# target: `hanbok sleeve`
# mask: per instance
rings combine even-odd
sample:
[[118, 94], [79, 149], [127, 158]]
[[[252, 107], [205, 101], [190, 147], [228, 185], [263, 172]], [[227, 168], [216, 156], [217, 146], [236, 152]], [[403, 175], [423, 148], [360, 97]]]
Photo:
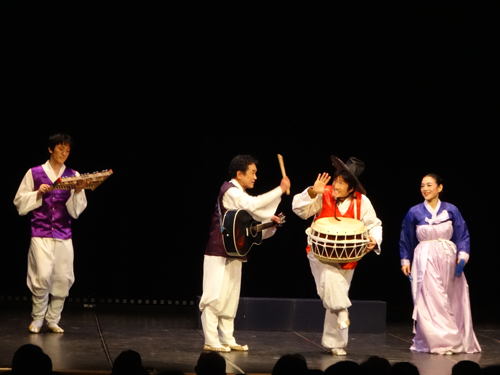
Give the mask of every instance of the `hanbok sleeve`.
[[[470, 254], [470, 241], [469, 232], [466, 223], [458, 209], [455, 206], [452, 211], [453, 213], [452, 221], [453, 227], [453, 235], [451, 241], [454, 242], [457, 247], [457, 254], [463, 253]], [[468, 259], [468, 255], [464, 257]]]
[[371, 202], [367, 197], [363, 195], [362, 197], [361, 212], [361, 220], [365, 226], [368, 231], [369, 235], [375, 238], [377, 245], [374, 249], [375, 254], [380, 254], [381, 250], [382, 234], [382, 221], [378, 218]]
[[43, 201], [41, 198], [37, 200], [37, 193], [34, 189], [34, 182], [30, 168], [25, 175], [19, 187], [14, 200], [14, 204], [16, 207], [20, 216], [24, 216], [31, 211], [36, 209], [41, 206]]
[[413, 215], [410, 210], [406, 215], [403, 221], [401, 231], [400, 237], [399, 246], [401, 261], [402, 265], [409, 265], [413, 259], [413, 254], [414, 250], [418, 243], [416, 236], [416, 226], [413, 220]]
[[[76, 194], [74, 189], [72, 189], [70, 197], [66, 203], [66, 207], [70, 216], [75, 219], [77, 219], [87, 206], [87, 201], [84, 188], [79, 194]], [[77, 172], [75, 172], [75, 176], [81, 175]]]
[[[245, 192], [237, 188], [231, 188], [227, 190], [223, 197], [223, 204], [225, 208], [229, 210], [242, 209], [248, 212], [256, 221], [263, 222], [270, 222], [271, 217], [275, 214], [281, 199], [282, 191], [279, 186], [274, 189], [264, 194], [257, 196], [250, 196]], [[262, 238], [265, 239], [273, 236], [276, 231], [275, 227], [262, 230]]]
[[257, 221], [263, 222], [270, 221], [270, 218], [274, 215], [281, 200], [282, 191], [280, 187], [276, 187], [276, 188], [264, 194], [257, 196], [250, 196], [245, 192], [237, 188], [231, 188], [227, 190], [223, 197], [223, 205], [227, 210], [241, 209], [245, 210]]
[[322, 194], [318, 194], [314, 199], [310, 197], [308, 192], [309, 186], [301, 193], [294, 196], [292, 203], [292, 211], [296, 214], [301, 218], [305, 220], [312, 216], [321, 211], [322, 206], [323, 198]]

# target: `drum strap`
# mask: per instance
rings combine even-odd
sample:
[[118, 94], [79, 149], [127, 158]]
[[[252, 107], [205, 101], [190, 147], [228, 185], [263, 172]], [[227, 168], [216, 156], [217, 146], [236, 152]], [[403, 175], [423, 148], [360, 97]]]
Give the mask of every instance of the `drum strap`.
[[358, 220], [357, 213], [358, 215], [357, 204], [357, 200], [356, 196], [353, 197], [354, 201], [354, 219]]

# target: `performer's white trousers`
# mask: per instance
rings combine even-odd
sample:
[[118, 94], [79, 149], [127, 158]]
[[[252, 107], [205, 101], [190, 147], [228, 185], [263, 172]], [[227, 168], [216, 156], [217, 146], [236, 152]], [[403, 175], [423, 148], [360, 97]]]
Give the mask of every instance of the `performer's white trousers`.
[[46, 238], [32, 237], [28, 257], [28, 265], [27, 284], [32, 293], [32, 316], [33, 320], [42, 320], [46, 319], [48, 323], [58, 323], [60, 319], [65, 299], [68, 295], [70, 289], [74, 282], [73, 263], [74, 256], [72, 243], [72, 239], [64, 240]]
[[338, 312], [352, 306], [348, 294], [351, 281], [353, 276], [354, 270], [344, 270], [337, 264], [325, 264], [321, 262], [314, 256], [312, 252], [308, 252], [308, 257], [312, 273], [314, 277], [318, 294], [322, 300], [326, 311], [325, 315], [324, 328], [322, 340], [322, 345], [327, 348], [343, 348], [347, 346], [348, 338], [348, 329], [338, 329]]
[[203, 294], [199, 306], [202, 313], [201, 319], [205, 338], [205, 344], [210, 345], [215, 347], [219, 347], [223, 344], [230, 345], [237, 345], [233, 335], [234, 329], [234, 320], [237, 310], [239, 301], [241, 281], [241, 273], [242, 261], [238, 259], [234, 259], [222, 257], [205, 255], [204, 260]]

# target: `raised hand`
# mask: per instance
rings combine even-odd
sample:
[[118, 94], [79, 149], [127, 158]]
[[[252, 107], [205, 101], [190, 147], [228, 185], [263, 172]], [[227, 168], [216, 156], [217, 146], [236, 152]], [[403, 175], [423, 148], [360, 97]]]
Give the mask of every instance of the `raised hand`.
[[289, 178], [285, 176], [286, 177], [283, 177], [280, 183], [280, 188], [281, 188], [283, 193], [287, 192], [290, 188], [291, 184]]
[[315, 198], [318, 194], [323, 194], [324, 191], [327, 184], [331, 178], [331, 177], [328, 173], [324, 172], [325, 173], [319, 174], [318, 175], [317, 179], [314, 184], [313, 187], [308, 190], [308, 192], [311, 198]]

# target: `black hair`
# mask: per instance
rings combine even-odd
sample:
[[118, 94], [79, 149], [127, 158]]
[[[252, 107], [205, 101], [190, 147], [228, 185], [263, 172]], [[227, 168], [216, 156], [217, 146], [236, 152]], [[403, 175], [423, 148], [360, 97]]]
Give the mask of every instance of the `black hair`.
[[438, 175], [433, 173], [430, 173], [424, 176], [425, 177], [429, 177], [433, 178], [436, 182], [438, 186], [443, 184], [442, 178]]
[[48, 142], [48, 148], [53, 151], [56, 146], [60, 144], [66, 144], [70, 146], [71, 147], [73, 146], [73, 142], [72, 138], [68, 135], [64, 133], [57, 133], [50, 136]]
[[248, 166], [252, 164], [258, 165], [258, 160], [254, 157], [250, 155], [237, 155], [237, 156], [233, 158], [229, 166], [229, 176], [230, 178], [234, 178], [237, 176], [237, 172], [240, 171], [244, 173], [248, 170]]

